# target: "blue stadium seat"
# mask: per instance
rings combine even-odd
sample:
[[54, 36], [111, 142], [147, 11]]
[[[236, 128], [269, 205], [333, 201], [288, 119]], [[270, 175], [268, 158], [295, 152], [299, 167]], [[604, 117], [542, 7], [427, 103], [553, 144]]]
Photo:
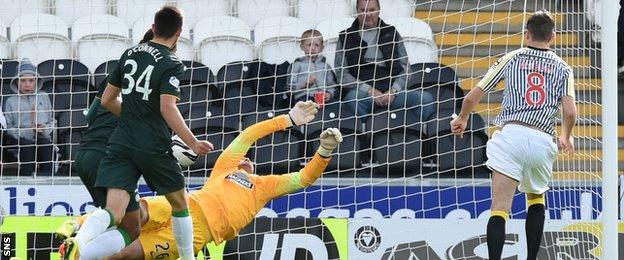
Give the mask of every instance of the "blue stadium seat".
[[40, 75], [43, 81], [43, 88], [50, 96], [51, 102], [57, 114], [68, 109], [77, 110], [80, 112], [88, 107], [88, 103], [90, 99], [90, 95], [89, 91], [90, 85], [90, 76], [88, 68], [83, 64], [77, 61], [68, 59], [62, 59], [58, 60], [48, 60], [39, 64], [37, 68]]
[[474, 113], [470, 116], [466, 130], [463, 138], [456, 137], [451, 134], [450, 126], [451, 116], [454, 113], [458, 113], [459, 109], [455, 110], [451, 109], [446, 109], [437, 112], [435, 116], [438, 120], [431, 121], [427, 123], [427, 138], [425, 142], [427, 147], [429, 147], [430, 154], [423, 156], [438, 164], [438, 172], [442, 174], [460, 174], [454, 177], [475, 177], [471, 175], [466, 175], [476, 169], [481, 173], [488, 172], [485, 168], [480, 166], [486, 161], [485, 150], [485, 145], [488, 139], [486, 132], [485, 123], [482, 117], [478, 114]]
[[240, 62], [229, 63], [221, 68], [218, 73], [216, 83], [217, 87], [223, 94], [225, 108], [232, 117], [236, 117], [240, 119], [240, 116], [256, 111], [257, 101], [257, 97], [254, 90], [259, 75], [258, 70], [259, 61], [247, 62], [244, 61]]
[[409, 109], [399, 109], [397, 110], [383, 111], [375, 113], [367, 120], [366, 128], [370, 133], [370, 142], [372, 150], [372, 160], [374, 168], [374, 173], [378, 176], [388, 176], [388, 175], [400, 177], [418, 175], [429, 171], [422, 168], [422, 155], [429, 153], [426, 146], [421, 143], [424, 136], [422, 124], [415, 118], [406, 115]]
[[[256, 167], [256, 173], [261, 175], [268, 174], [286, 173], [300, 169], [301, 165], [300, 159], [303, 157], [304, 143], [304, 137], [302, 132], [296, 128], [291, 128], [290, 130], [275, 133], [258, 140], [253, 148], [250, 152], [250, 156]], [[269, 111], [252, 115], [244, 116], [242, 120], [242, 127], [244, 129], [258, 122], [268, 119], [277, 115], [285, 114], [288, 110], [284, 110], [277, 112]]]
[[342, 173], [355, 171], [362, 167], [362, 162], [365, 155], [363, 152], [366, 141], [358, 127], [359, 123], [356, 119], [354, 111], [347, 106], [341, 104], [336, 102], [324, 106], [319, 112], [313, 121], [302, 127], [306, 137], [306, 148], [305, 155], [309, 158], [314, 155], [319, 146], [319, 135], [326, 129], [331, 127], [339, 129], [343, 136], [343, 141], [327, 167], [326, 172], [330, 172], [338, 169]]
[[208, 98], [215, 99], [212, 97], [217, 97], [217, 92], [216, 88], [209, 84], [214, 81], [212, 73], [208, 67], [200, 63], [191, 61], [183, 61], [183, 62], [187, 69], [185, 71], [180, 80], [181, 99], [178, 104], [179, 109], [183, 116], [189, 112], [190, 106], [203, 104], [204, 108], [207, 104]]
[[434, 97], [436, 111], [446, 109], [454, 109], [460, 107], [464, 96], [463, 90], [459, 86], [459, 80], [455, 72], [452, 68], [436, 63], [418, 63], [410, 66], [410, 72], [408, 80], [408, 85], [410, 89], [423, 89], [429, 93]]
[[93, 74], [93, 76], [94, 88], [96, 91], [102, 81], [105, 80], [109, 73], [110, 73], [114, 70], [117, 65], [117, 60], [111, 60], [98, 65]]
[[199, 157], [198, 161], [194, 165], [190, 167], [191, 175], [198, 176], [206, 176], [206, 170], [210, 170], [213, 166], [221, 152], [236, 136], [238, 132], [240, 122], [236, 119], [232, 117], [224, 117], [224, 111], [220, 105], [212, 105], [217, 102], [210, 101], [204, 110], [200, 110], [202, 106], [192, 107], [189, 116], [191, 121], [189, 127], [199, 140], [209, 140], [214, 146], [215, 152], [211, 152], [204, 156]]
[[0, 100], [1, 104], [0, 108], [4, 109], [5, 100], [10, 96], [15, 94], [11, 88], [10, 89], [10, 84], [13, 78], [15, 77], [19, 63], [18, 61], [12, 60], [0, 60], [0, 77], [1, 93], [2, 99]]

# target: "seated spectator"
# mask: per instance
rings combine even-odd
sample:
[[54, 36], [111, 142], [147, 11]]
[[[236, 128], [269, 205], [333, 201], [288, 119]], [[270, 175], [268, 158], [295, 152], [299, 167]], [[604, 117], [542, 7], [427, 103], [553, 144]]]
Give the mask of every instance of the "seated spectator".
[[36, 168], [35, 162], [40, 162], [37, 174], [44, 175], [52, 173], [52, 158], [53, 154], [52, 135], [55, 125], [51, 103], [48, 94], [40, 89], [43, 83], [40, 79], [35, 67], [29, 59], [23, 59], [19, 65], [17, 75], [11, 82], [11, 88], [16, 94], [6, 99], [5, 110], [5, 114], [7, 126], [7, 132], [13, 139], [17, 140], [18, 150], [16, 155], [20, 163], [19, 176], [27, 176], [32, 175]]
[[414, 115], [422, 120], [426, 119], [434, 112], [432, 95], [420, 89], [414, 90], [407, 90], [407, 74], [409, 67], [405, 46], [399, 33], [394, 26], [389, 25], [379, 18], [380, 5], [378, 0], [357, 0], [356, 6], [357, 12], [357, 17], [351, 26], [339, 34], [335, 59], [335, 68], [341, 85], [348, 91], [344, 101], [356, 111], [357, 115], [366, 117], [373, 112], [374, 107], [397, 109], [407, 107]]
[[291, 106], [300, 101], [315, 100], [316, 93], [323, 92], [323, 101], [326, 103], [334, 98], [336, 79], [330, 66], [326, 63], [326, 59], [322, 54], [324, 47], [323, 38], [320, 32], [316, 30], [311, 29], [304, 32], [301, 37], [300, 47], [306, 55], [302, 57], [297, 58], [289, 68], [289, 78], [288, 82], [291, 92]]

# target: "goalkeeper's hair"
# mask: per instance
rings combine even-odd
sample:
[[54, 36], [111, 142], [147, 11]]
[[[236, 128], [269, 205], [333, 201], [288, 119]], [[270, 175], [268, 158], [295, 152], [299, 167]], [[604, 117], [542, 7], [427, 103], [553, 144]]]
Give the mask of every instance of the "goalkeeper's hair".
[[526, 22], [526, 28], [531, 34], [534, 40], [542, 42], [548, 42], [551, 38], [551, 36], [554, 32], [555, 25], [555, 21], [551, 13], [546, 10], [536, 11]]
[[153, 31], [155, 37], [167, 38], [167, 39], [172, 37], [182, 28], [183, 20], [183, 15], [181, 9], [175, 6], [164, 6], [155, 14], [154, 21], [154, 33]]

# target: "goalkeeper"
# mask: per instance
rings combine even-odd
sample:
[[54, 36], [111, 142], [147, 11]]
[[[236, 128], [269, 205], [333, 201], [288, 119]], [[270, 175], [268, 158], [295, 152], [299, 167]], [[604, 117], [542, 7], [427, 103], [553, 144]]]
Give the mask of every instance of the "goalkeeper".
[[[194, 240], [194, 252], [196, 253], [212, 240], [217, 244], [235, 237], [242, 228], [249, 224], [262, 207], [272, 199], [304, 188], [314, 183], [320, 176], [329, 162], [332, 152], [342, 140], [341, 132], [334, 128], [329, 128], [320, 135], [320, 146], [311, 161], [300, 171], [287, 174], [260, 176], [253, 174], [253, 165], [244, 157], [251, 145], [261, 138], [274, 132], [284, 130], [294, 125], [301, 125], [312, 121], [317, 111], [316, 104], [311, 101], [298, 102], [288, 115], [284, 115], [260, 122], [247, 128], [225, 149], [216, 162], [209, 178], [201, 189], [189, 194], [189, 208], [193, 220]], [[175, 259], [179, 256], [171, 228], [171, 207], [165, 198], [160, 196], [142, 198], [140, 202], [141, 222], [141, 233], [138, 239], [110, 259]], [[76, 249], [73, 237], [66, 241], [67, 259], [73, 259]]]

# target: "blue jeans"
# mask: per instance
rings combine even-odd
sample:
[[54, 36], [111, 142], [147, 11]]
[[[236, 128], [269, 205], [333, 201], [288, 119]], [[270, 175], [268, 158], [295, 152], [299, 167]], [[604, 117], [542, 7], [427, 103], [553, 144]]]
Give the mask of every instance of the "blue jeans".
[[[422, 90], [417, 89], [411, 90], [397, 92], [394, 101], [389, 106], [390, 110], [406, 108], [413, 114], [412, 115], [421, 121], [425, 120], [434, 113], [434, 99], [431, 94]], [[380, 106], [375, 105], [373, 108], [374, 102], [368, 93], [358, 89], [355, 89], [348, 92], [345, 98], [347, 105], [355, 111], [357, 116], [363, 118], [364, 120], [373, 112], [374, 107], [380, 107]]]

